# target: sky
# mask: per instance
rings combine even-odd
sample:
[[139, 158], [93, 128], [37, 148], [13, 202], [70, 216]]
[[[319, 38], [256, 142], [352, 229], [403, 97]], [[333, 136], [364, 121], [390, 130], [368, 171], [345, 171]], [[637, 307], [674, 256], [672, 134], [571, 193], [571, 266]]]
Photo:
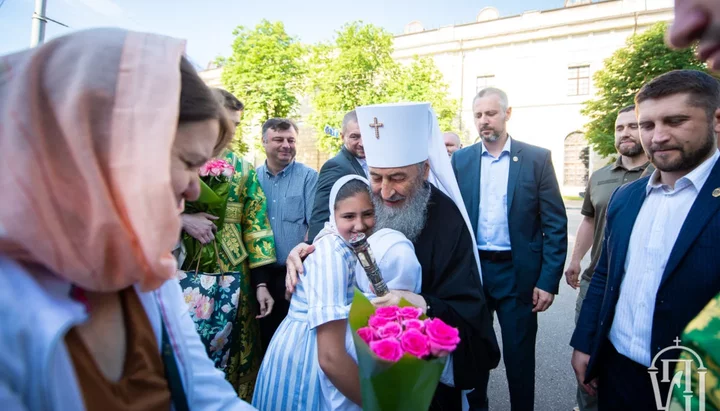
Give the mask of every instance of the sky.
[[[219, 56], [227, 56], [231, 53], [232, 33], [237, 26], [255, 27], [262, 19], [283, 22], [288, 33], [307, 43], [332, 40], [336, 31], [346, 22], [358, 20], [380, 26], [394, 34], [402, 34], [405, 24], [417, 20], [427, 29], [473, 22], [480, 10], [487, 6], [497, 7], [501, 16], [511, 16], [530, 10], [545, 10], [563, 7], [564, 0], [368, 0], [359, 1], [339, 0], [90, 0], [47, 0], [46, 16], [70, 26], [66, 28], [51, 22], [46, 25], [46, 41], [79, 29], [111, 26], [155, 33], [187, 39], [187, 52], [193, 62], [202, 67]], [[0, 0], [0, 56], [29, 47], [31, 32], [31, 18], [34, 8], [34, 0]]]

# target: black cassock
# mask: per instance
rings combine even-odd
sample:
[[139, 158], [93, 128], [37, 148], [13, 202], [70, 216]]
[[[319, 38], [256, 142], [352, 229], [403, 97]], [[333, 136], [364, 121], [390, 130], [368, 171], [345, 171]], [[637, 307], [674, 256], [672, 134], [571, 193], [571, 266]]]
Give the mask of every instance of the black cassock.
[[446, 323], [459, 329], [461, 341], [453, 355], [454, 378], [455, 390], [440, 384], [436, 392], [431, 409], [436, 410], [453, 410], [459, 406], [459, 389], [473, 389], [479, 382], [481, 372], [494, 368], [499, 364], [500, 352], [483, 291], [473, 250], [474, 244], [467, 226], [455, 202], [431, 184], [431, 194], [428, 207], [426, 224], [414, 245], [416, 254], [422, 268], [422, 294], [429, 307], [428, 316], [442, 319]]

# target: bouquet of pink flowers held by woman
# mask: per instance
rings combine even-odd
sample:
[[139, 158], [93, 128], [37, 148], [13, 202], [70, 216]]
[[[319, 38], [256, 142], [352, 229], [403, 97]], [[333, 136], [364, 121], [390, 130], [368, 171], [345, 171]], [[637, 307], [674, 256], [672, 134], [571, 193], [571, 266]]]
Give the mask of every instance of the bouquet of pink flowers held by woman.
[[367, 411], [381, 410], [406, 411], [427, 410], [447, 362], [460, 342], [459, 330], [447, 324], [439, 318], [428, 318], [422, 313], [422, 309], [413, 306], [405, 300], [401, 300], [399, 306], [383, 307], [376, 307], [356, 288], [348, 320], [351, 329], [358, 363], [363, 409]]
[[228, 162], [222, 159], [211, 159], [199, 169], [199, 173], [200, 177], [208, 177], [212, 180], [220, 182], [228, 182], [235, 173], [234, 167]]
[[397, 363], [405, 353], [420, 359], [426, 359], [446, 357], [454, 351], [460, 341], [458, 329], [450, 326], [438, 318], [421, 320], [422, 309], [414, 307], [402, 307], [393, 306], [377, 308], [376, 312], [369, 318], [368, 325], [357, 330], [358, 336], [364, 340], [373, 352], [381, 359]]
[[[199, 171], [201, 194], [197, 201], [185, 203], [185, 213], [192, 214], [204, 212], [219, 217], [213, 221], [217, 228], [217, 232], [214, 243], [220, 240], [221, 232], [224, 222], [230, 190], [231, 182], [236, 170], [229, 162], [223, 159], [211, 159], [202, 166]], [[183, 236], [183, 242], [186, 248], [188, 257], [181, 268], [186, 271], [195, 271], [207, 273], [214, 273], [220, 271], [217, 253], [217, 244], [204, 245], [186, 233]]]

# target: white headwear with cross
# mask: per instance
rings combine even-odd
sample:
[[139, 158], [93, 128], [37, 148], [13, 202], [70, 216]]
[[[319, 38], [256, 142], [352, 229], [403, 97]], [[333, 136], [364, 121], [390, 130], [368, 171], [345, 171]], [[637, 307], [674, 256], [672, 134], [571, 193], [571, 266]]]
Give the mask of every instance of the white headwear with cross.
[[430, 131], [431, 122], [428, 115], [431, 105], [427, 103], [399, 103], [395, 104], [386, 104], [358, 107], [356, 110], [368, 167], [389, 168], [403, 167], [427, 160], [428, 156], [427, 146], [423, 144]]
[[363, 141], [368, 166], [372, 168], [396, 168], [410, 166], [428, 160], [430, 167], [429, 181], [453, 200], [463, 217], [473, 240], [472, 246], [481, 280], [482, 275], [475, 237], [444, 143], [443, 134], [440, 129], [437, 118], [429, 103], [396, 103], [356, 107], [356, 111]]

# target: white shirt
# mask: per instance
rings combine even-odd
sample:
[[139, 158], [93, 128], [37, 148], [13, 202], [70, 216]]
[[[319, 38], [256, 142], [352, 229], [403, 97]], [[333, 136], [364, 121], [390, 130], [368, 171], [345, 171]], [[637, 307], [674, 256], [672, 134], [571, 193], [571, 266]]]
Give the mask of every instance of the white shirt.
[[640, 210], [633, 228], [624, 267], [625, 273], [622, 283], [613, 324], [608, 337], [618, 352], [636, 362], [649, 367], [651, 363], [651, 339], [656, 297], [668, 259], [689, 211], [720, 155], [716, 150], [713, 156], [676, 182], [674, 189], [659, 183], [659, 170], [653, 173], [646, 187], [647, 196]]
[[[14, 261], [0, 254], [0, 296], [0, 316], [3, 320], [0, 336], [2, 347], [0, 353], [0, 408], [7, 410], [43, 411], [54, 410], [84, 410], [83, 392], [77, 378], [71, 357], [64, 342], [65, 335], [70, 328], [88, 320], [85, 308], [69, 296], [70, 284], [59, 277], [46, 273], [31, 273]], [[162, 343], [162, 322], [166, 327], [174, 350], [179, 373], [190, 410], [255, 410], [255, 408], [239, 399], [236, 392], [208, 357], [204, 346], [189, 314], [180, 285], [176, 279], [170, 279], [155, 291], [143, 292], [136, 286], [137, 294], [144, 308], [158, 345]], [[32, 301], [32, 309], [21, 309], [28, 301]]]
[[510, 160], [511, 139], [509, 136], [498, 158], [491, 155], [482, 141], [479, 214], [477, 244], [479, 250], [498, 251], [506, 251], [511, 249], [508, 221], [507, 200], [507, 194]]
[[360, 164], [365, 173], [365, 177], [368, 179], [370, 179], [369, 169], [365, 158], [356, 158], [357, 160]]

